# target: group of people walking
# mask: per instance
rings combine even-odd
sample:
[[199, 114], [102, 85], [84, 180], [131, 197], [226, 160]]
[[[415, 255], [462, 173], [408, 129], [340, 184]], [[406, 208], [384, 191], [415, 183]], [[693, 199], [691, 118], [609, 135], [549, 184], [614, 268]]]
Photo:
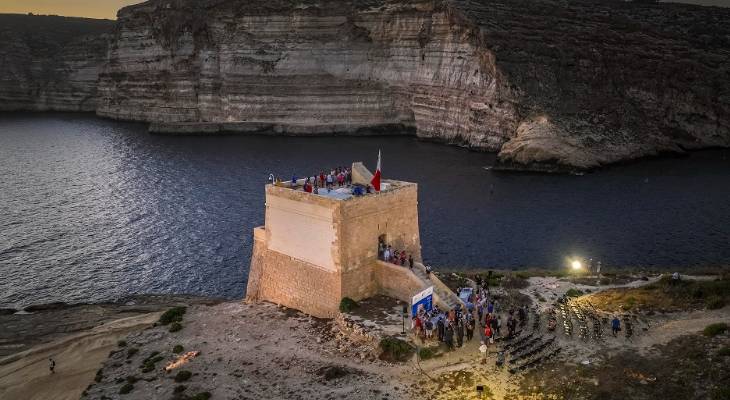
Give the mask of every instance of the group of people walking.
[[403, 266], [407, 266], [412, 269], [415, 262], [412, 254], [407, 254], [406, 250], [395, 250], [392, 246], [387, 244], [381, 239], [378, 244], [378, 258], [383, 261]]
[[435, 340], [446, 344], [450, 350], [461, 347], [467, 342], [472, 340], [476, 326], [476, 322], [473, 315], [467, 312], [463, 308], [457, 308], [446, 311], [441, 310], [436, 306], [430, 311], [421, 310], [420, 314], [412, 317], [412, 328], [415, 335], [425, 342]]
[[505, 333], [507, 337], [515, 337], [518, 324], [522, 326], [527, 322], [529, 309], [526, 305], [508, 310], [505, 324], [507, 332], [504, 332], [503, 321], [499, 302], [496, 297], [490, 295], [488, 287], [478, 287], [476, 292], [469, 295], [465, 304], [447, 311], [442, 311], [436, 305], [431, 311], [419, 310], [419, 314], [412, 317], [412, 328], [415, 335], [425, 342], [436, 340], [445, 344], [451, 350], [462, 346], [473, 339], [475, 332], [479, 333], [481, 344], [488, 347]]

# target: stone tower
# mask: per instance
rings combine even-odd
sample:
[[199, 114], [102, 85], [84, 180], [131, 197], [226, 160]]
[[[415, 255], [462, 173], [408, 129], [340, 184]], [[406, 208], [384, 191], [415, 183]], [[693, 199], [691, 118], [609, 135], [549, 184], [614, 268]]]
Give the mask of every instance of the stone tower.
[[403, 274], [410, 273], [406, 267], [392, 265], [378, 261], [378, 241], [382, 238], [395, 249], [407, 251], [417, 261], [421, 260], [417, 202], [417, 184], [384, 179], [383, 191], [356, 197], [344, 191], [315, 194], [292, 188], [290, 184], [266, 186], [265, 226], [254, 228], [254, 244], [247, 289], [247, 300], [266, 300], [321, 317], [332, 317], [337, 313], [340, 301], [345, 297], [360, 300], [381, 293], [405, 299], [421, 287]]

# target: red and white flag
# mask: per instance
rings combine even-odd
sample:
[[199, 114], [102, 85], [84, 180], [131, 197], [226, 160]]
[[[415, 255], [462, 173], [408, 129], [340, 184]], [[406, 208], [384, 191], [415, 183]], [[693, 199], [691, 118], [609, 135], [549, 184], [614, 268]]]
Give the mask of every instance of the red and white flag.
[[381, 190], [381, 154], [379, 149], [377, 167], [374, 175], [371, 181], [371, 183], [377, 192]]

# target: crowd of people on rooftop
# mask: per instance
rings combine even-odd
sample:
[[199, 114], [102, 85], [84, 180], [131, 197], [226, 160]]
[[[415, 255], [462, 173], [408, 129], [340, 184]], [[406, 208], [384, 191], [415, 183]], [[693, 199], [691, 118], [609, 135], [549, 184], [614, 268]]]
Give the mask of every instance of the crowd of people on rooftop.
[[[345, 167], [337, 167], [326, 171], [321, 169], [320, 173], [305, 177], [305, 180], [302, 188], [305, 192], [318, 194], [320, 188], [324, 189], [328, 191], [332, 190], [336, 187], [349, 187], [352, 182], [352, 173], [350, 168]], [[294, 174], [291, 181], [292, 189], [297, 187], [299, 178]]]
[[[352, 194], [357, 196], [372, 192], [372, 186], [353, 185], [352, 180], [352, 172], [351, 168], [342, 166], [333, 168], [329, 170], [321, 170], [318, 174], [314, 174], [310, 176], [300, 177], [296, 174], [293, 174], [290, 181], [290, 187], [296, 190], [300, 189], [309, 193], [319, 194], [321, 189], [328, 192], [340, 188], [348, 188], [352, 190]], [[275, 184], [281, 184], [282, 180], [271, 175], [269, 181]], [[298, 184], [301, 179], [305, 180], [302, 185]]]

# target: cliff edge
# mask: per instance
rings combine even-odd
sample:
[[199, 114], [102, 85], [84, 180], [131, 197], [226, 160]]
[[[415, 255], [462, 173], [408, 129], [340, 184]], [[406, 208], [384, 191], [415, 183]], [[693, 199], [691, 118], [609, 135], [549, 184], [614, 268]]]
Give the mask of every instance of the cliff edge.
[[[730, 145], [730, 9], [673, 4], [651, 4], [587, 0], [447, 0], [425, 1], [385, 0], [302, 0], [294, 2], [279, 0], [153, 0], [121, 9], [103, 61], [89, 58], [98, 67], [95, 92], [82, 108], [93, 108], [103, 117], [150, 122], [154, 131], [210, 133], [220, 131], [263, 132], [298, 135], [338, 133], [361, 134], [375, 130], [415, 132], [418, 137], [498, 152], [502, 164], [538, 169], [556, 165], [571, 168], [588, 168], [659, 153]], [[12, 100], [17, 90], [7, 90], [0, 86], [0, 103], [32, 107]]]

